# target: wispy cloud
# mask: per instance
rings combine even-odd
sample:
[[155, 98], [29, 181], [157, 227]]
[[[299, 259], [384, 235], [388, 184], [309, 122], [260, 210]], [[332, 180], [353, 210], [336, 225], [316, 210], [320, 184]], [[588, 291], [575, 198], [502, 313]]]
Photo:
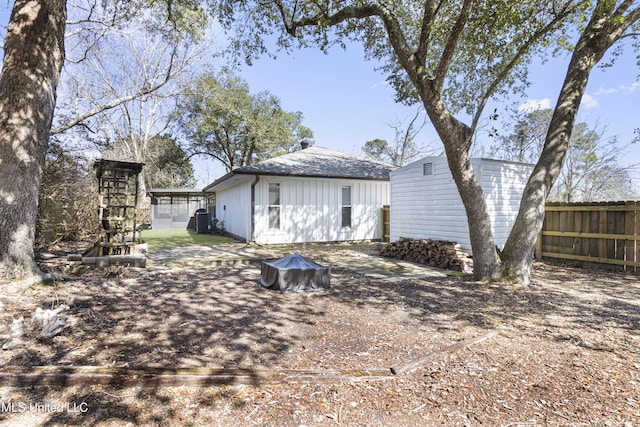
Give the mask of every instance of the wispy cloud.
[[600, 87], [594, 94], [594, 96], [598, 96], [605, 95], [613, 94], [619, 91], [617, 90], [619, 89], [611, 88], [604, 88]]
[[621, 91], [622, 91], [627, 94], [632, 93], [639, 89], [640, 89], [640, 82], [636, 82], [638, 81], [634, 82], [630, 85], [621, 85]]
[[[551, 99], [547, 98], [541, 99], [531, 99], [521, 104], [518, 108], [518, 112], [528, 113], [539, 110], [552, 108], [552, 103]], [[581, 107], [585, 109], [593, 109], [599, 107], [599, 102], [597, 98], [589, 93], [585, 93], [582, 98], [581, 103]], [[597, 94], [602, 93], [601, 91], [598, 91]]]
[[622, 84], [617, 87], [613, 88], [606, 88], [600, 87], [594, 94], [594, 96], [607, 95], [619, 93], [626, 94], [630, 94], [634, 92], [640, 88], [640, 82], [635, 81], [629, 85]]
[[584, 93], [584, 94], [581, 101], [581, 107], [588, 109], [598, 108], [599, 104], [598, 100], [593, 96], [588, 93]]
[[374, 83], [371, 87], [372, 89], [376, 89], [380, 87], [390, 87], [390, 83], [385, 80]]
[[551, 108], [551, 99], [547, 98], [545, 98], [538, 100], [528, 100], [519, 106], [518, 109], [519, 112], [529, 113], [538, 110]]

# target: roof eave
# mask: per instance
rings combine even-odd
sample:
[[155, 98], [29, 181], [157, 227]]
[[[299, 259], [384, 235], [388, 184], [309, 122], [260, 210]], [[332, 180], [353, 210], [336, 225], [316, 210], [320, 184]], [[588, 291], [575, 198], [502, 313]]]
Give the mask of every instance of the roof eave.
[[354, 180], [367, 180], [384, 181], [388, 181], [391, 179], [389, 177], [371, 176], [362, 176], [340, 175], [334, 175], [330, 174], [322, 175], [313, 174], [295, 173], [278, 172], [260, 171], [262, 172], [254, 171], [236, 171], [235, 174], [240, 175], [250, 175], [254, 176], [258, 175], [263, 176], [275, 176], [290, 177], [313, 178], [345, 179]]
[[204, 187], [203, 190], [204, 193], [210, 192], [210, 190], [236, 175], [236, 172], [232, 171], [226, 174], [212, 183]]

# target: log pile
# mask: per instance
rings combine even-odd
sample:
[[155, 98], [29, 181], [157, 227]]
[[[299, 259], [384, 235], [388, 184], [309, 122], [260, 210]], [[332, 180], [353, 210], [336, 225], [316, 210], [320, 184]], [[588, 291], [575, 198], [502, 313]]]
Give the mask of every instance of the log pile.
[[444, 269], [458, 271], [468, 271], [473, 269], [473, 261], [470, 255], [461, 250], [460, 245], [455, 242], [438, 240], [429, 240], [423, 239], [419, 240], [404, 238], [400, 238], [398, 241], [389, 243], [381, 250], [381, 256], [406, 260]]

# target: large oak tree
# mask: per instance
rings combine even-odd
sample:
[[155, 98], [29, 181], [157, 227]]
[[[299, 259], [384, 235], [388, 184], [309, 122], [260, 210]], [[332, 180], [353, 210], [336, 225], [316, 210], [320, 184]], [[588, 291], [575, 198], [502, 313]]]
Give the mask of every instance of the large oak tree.
[[599, 0], [591, 5], [589, 21], [585, 25], [575, 46], [547, 133], [543, 150], [525, 188], [516, 222], [502, 252], [503, 276], [528, 283], [536, 241], [543, 225], [545, 204], [549, 193], [562, 168], [581, 100], [585, 92], [591, 71], [602, 59], [608, 50], [623, 38], [638, 36], [633, 27], [640, 21], [640, 3], [636, 0]]
[[[474, 259], [475, 279], [501, 279], [528, 283], [536, 239], [542, 226], [546, 197], [561, 168], [573, 124], [591, 70], [613, 44], [627, 34], [639, 17], [638, 2], [633, 0], [562, 1], [452, 0], [400, 1], [295, 1], [274, 0], [262, 2], [226, 0], [218, 10], [225, 28], [239, 30], [233, 48], [256, 54], [267, 52], [266, 42], [274, 28], [281, 28], [280, 46], [287, 49], [297, 45], [316, 45], [323, 49], [346, 40], [358, 41], [364, 45], [367, 56], [384, 62], [389, 81], [395, 86], [398, 100], [421, 102], [443, 143], [450, 168], [466, 210]], [[553, 48], [570, 44], [572, 34], [579, 35], [546, 140], [546, 144], [525, 191], [516, 223], [501, 256], [496, 253], [489, 215], [482, 190], [471, 165], [469, 153], [475, 131], [488, 101], [493, 97], [524, 89], [527, 84], [527, 67], [534, 54], [547, 55]]]
[[[56, 103], [58, 83], [65, 58], [65, 32], [67, 21], [67, 0], [15, 0], [4, 41], [4, 59], [0, 76], [0, 279], [13, 279], [35, 275], [39, 272], [34, 260], [34, 245], [38, 195]], [[89, 8], [85, 23], [93, 30], [98, 26], [118, 26], [114, 16], [125, 18], [140, 13], [142, 7], [149, 11], [148, 28], [159, 31], [168, 23], [171, 30], [196, 31], [204, 24], [199, 2], [192, 0], [174, 0], [142, 1], [111, 0], [102, 3], [112, 14], [99, 23], [93, 16], [94, 8]]]
[[11, 15], [4, 43], [4, 59], [0, 81], [0, 278], [20, 277], [32, 274], [37, 270], [33, 256], [38, 194], [56, 101], [56, 91], [64, 59], [64, 40], [66, 13], [64, 0], [16, 0]]

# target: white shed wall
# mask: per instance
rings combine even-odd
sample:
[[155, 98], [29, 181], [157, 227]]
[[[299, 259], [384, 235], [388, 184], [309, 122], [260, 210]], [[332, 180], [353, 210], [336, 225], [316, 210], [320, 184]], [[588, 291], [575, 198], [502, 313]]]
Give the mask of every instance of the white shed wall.
[[[282, 177], [270, 177], [262, 176], [256, 187], [255, 234], [255, 243], [264, 244], [318, 242], [382, 239], [382, 206], [390, 202], [389, 182], [380, 181]], [[268, 210], [269, 183], [279, 183], [281, 208], [280, 230], [269, 230]], [[341, 228], [342, 211], [341, 196], [343, 186], [351, 186], [352, 226], [348, 228]]]
[[219, 221], [224, 221], [224, 226], [227, 231], [237, 236], [245, 239], [249, 241], [251, 237], [251, 181], [245, 181], [230, 187], [216, 192], [216, 207], [215, 218]]
[[518, 213], [521, 199], [527, 181], [533, 169], [534, 165], [488, 159], [482, 159], [479, 163], [481, 170], [479, 174], [482, 187], [485, 193], [485, 200], [491, 217], [492, 231], [497, 245], [502, 249], [510, 233]]
[[[428, 157], [391, 172], [390, 239], [394, 241], [402, 237], [421, 239], [434, 239], [457, 241], [465, 251], [471, 252], [471, 248], [467, 218], [463, 204], [445, 158], [441, 157]], [[491, 218], [494, 237], [498, 246], [503, 248], [518, 211], [522, 191], [532, 167], [528, 165], [484, 159], [473, 159], [472, 164], [483, 189]], [[430, 162], [433, 166], [433, 175], [423, 175], [423, 165]]]

